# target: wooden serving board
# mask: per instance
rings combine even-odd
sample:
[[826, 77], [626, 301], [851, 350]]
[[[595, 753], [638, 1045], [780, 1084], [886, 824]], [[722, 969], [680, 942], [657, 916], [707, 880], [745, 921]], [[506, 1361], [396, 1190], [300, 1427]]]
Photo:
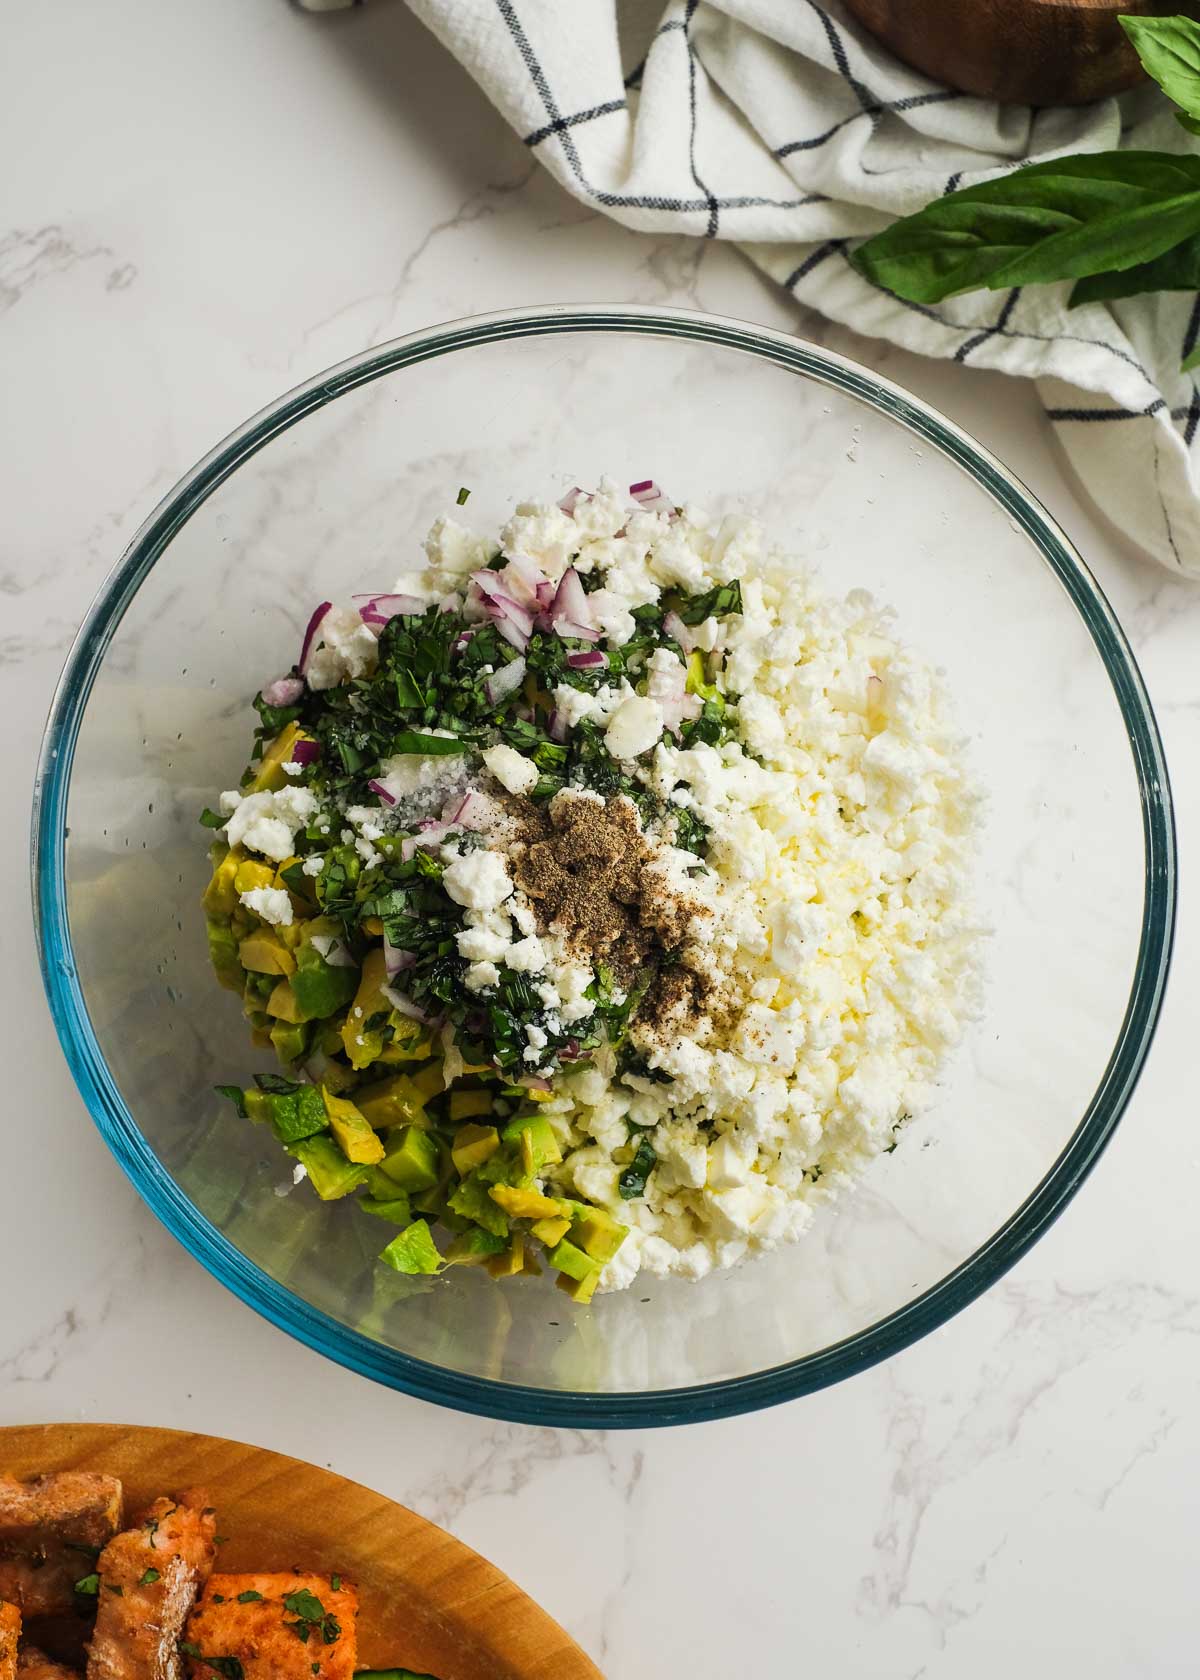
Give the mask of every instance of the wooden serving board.
[[942, 84], [986, 97], [1041, 106], [1089, 102], [1128, 89], [1145, 78], [1137, 56], [1116, 19], [1122, 14], [1157, 16], [1179, 14], [1200, 18], [1198, 0], [844, 0], [851, 14], [900, 58]]
[[402, 1666], [446, 1680], [604, 1680], [598, 1669], [566, 1633], [498, 1569], [432, 1523], [366, 1488], [308, 1464], [266, 1450], [208, 1436], [159, 1428], [74, 1424], [0, 1428], [0, 1470], [24, 1479], [69, 1468], [107, 1472], [123, 1479], [131, 1511], [161, 1494], [201, 1485], [209, 1490], [223, 1537], [219, 1568], [232, 1571], [300, 1568], [347, 1575], [360, 1590], [359, 1667]]

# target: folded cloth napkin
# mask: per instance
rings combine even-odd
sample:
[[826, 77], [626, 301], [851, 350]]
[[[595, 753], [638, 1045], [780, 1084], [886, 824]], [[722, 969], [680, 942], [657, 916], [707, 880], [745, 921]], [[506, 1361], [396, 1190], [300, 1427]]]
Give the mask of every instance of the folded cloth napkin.
[[[1179, 366], [1200, 336], [1200, 296], [1167, 294], [1066, 310], [1067, 285], [968, 294], [931, 307], [906, 303], [866, 282], [847, 262], [855, 240], [945, 193], [1005, 172], [1026, 160], [1119, 147], [1182, 151], [1193, 145], [1153, 87], [1078, 109], [997, 105], [943, 88], [906, 67], [849, 18], [838, 0], [672, 0], [661, 16], [637, 0], [408, 0], [411, 7], [463, 63], [522, 139], [569, 192], [634, 229], [731, 239], [795, 297], [833, 320], [916, 351], [1035, 379], [1042, 402], [1078, 475], [1109, 518], [1149, 554], [1172, 570], [1200, 578], [1200, 388]], [[354, 0], [300, 0], [322, 11]]]

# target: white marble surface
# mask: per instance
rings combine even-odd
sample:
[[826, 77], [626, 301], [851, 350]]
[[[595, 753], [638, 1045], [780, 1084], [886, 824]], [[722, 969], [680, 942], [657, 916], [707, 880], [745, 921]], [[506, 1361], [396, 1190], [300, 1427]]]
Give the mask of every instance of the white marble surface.
[[[637, 238], [564, 198], [397, 0], [338, 17], [304, 17], [279, 0], [119, 0], [64, 9], [2, 0], [4, 157], [0, 202], [0, 342], [4, 372], [0, 584], [0, 757], [13, 808], [0, 838], [6, 892], [0, 991], [6, 1046], [5, 1158], [0, 1180], [0, 1423], [75, 1418], [168, 1423], [258, 1441], [334, 1467], [411, 1504], [492, 1556], [569, 1627], [616, 1680], [746, 1672], [985, 1680], [1086, 1670], [1094, 1680], [1194, 1674], [1200, 1618], [1194, 1580], [1194, 1504], [1200, 1433], [1200, 1323], [1195, 1214], [1200, 1185], [1194, 1090], [1195, 914], [1185, 906], [1171, 993], [1149, 1068], [1117, 1137], [1082, 1194], [1043, 1243], [986, 1298], [887, 1367], [770, 1413], [673, 1433], [590, 1435], [487, 1424], [370, 1387], [268, 1329], [201, 1272], [145, 1212], [97, 1139], [60, 1057], [36, 977], [26, 886], [25, 810], [42, 719], [73, 630], [104, 574], [147, 509], [216, 438], [289, 385], [372, 343], [441, 318], [538, 301], [680, 302], [803, 331], [850, 352], [942, 407], [1012, 465], [1068, 527], [1122, 616], [1150, 684], [1175, 774], [1186, 879], [1198, 810], [1200, 594], [1142, 563], [1077, 499], [1030, 391], [1000, 377], [922, 362], [798, 316], [729, 249]], [[585, 1557], [555, 1541], [564, 1510]]]

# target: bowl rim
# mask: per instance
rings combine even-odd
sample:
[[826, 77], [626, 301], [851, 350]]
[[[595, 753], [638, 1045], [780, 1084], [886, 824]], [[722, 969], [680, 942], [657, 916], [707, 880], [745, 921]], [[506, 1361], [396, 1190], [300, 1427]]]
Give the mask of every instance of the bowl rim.
[[[56, 1030], [76, 1084], [107, 1146], [153, 1213], [211, 1274], [277, 1327], [354, 1372], [428, 1401], [503, 1420], [566, 1427], [647, 1427], [708, 1420], [754, 1410], [823, 1388], [902, 1350], [967, 1306], [1015, 1263], [1062, 1212], [1105, 1148], [1137, 1084], [1161, 1011], [1175, 931], [1177, 861], [1173, 803], [1161, 737], [1137, 663], [1106, 597], [1065, 533], [1019, 480], [971, 436], [921, 400], [851, 360], [783, 332], [697, 311], [625, 305], [564, 305], [504, 311], [437, 324], [362, 352], [292, 389], [232, 432], [175, 485], [149, 516], [101, 586], [74, 641], [52, 701], [34, 782], [31, 863], [35, 926], [43, 980]], [[1026, 532], [1084, 622], [1111, 681], [1132, 752], [1142, 807], [1145, 877], [1139, 946], [1127, 1007], [1107, 1066], [1071, 1137], [1040, 1183], [977, 1251], [910, 1302], [839, 1343], [758, 1373], [675, 1389], [584, 1393], [510, 1384], [441, 1367], [385, 1347], [309, 1306], [241, 1254], [198, 1210], [159, 1163], [120, 1096], [93, 1031], [75, 967], [66, 902], [66, 817], [72, 765], [82, 717], [105, 652], [137, 589], [180, 528], [226, 478], [275, 436], [348, 391], [410, 365], [486, 343], [571, 332], [647, 334], [738, 350], [847, 394], [909, 430], [965, 470]]]

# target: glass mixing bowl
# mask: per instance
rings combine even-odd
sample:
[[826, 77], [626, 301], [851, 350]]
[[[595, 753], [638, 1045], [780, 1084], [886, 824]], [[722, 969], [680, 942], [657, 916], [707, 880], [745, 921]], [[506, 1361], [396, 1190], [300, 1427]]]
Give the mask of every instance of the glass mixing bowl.
[[[833, 1382], [907, 1345], [978, 1295], [1027, 1249], [1073, 1195], [1118, 1122], [1148, 1050], [1166, 981], [1173, 921], [1175, 860], [1168, 780], [1158, 733], [1138, 671], [1106, 601], [1064, 535], [1003, 467], [945, 419], [860, 367], [784, 335], [698, 314], [613, 307], [530, 311], [445, 325], [368, 352], [287, 395], [218, 447], [156, 509], [96, 599], [69, 659], [45, 734], [35, 805], [34, 883], [44, 977], [57, 1029], [81, 1092], [118, 1161], [159, 1218], [213, 1274], [274, 1323], [346, 1366], [427, 1399], [506, 1418], [573, 1426], [677, 1424], [762, 1406]], [[578, 1311], [544, 1280], [499, 1287], [464, 1267], [434, 1281], [399, 1278], [374, 1263], [382, 1227], [347, 1206], [278, 1192], [289, 1175], [276, 1145], [212, 1090], [270, 1062], [249, 1047], [238, 1003], [210, 977], [199, 897], [208, 875], [199, 810], [235, 781], [245, 758], [255, 687], [293, 662], [312, 603], [390, 585], [433, 520], [469, 485], [471, 522], [490, 529], [518, 499], [594, 482], [605, 472], [625, 483], [647, 477], [714, 512], [757, 510], [784, 546], [816, 562], [832, 592], [863, 585], [899, 609], [902, 635], [944, 669], [988, 799], [977, 890], [990, 935], [986, 1013], [948, 1067], [935, 1107], [801, 1243], [695, 1285], [647, 1279]]]

